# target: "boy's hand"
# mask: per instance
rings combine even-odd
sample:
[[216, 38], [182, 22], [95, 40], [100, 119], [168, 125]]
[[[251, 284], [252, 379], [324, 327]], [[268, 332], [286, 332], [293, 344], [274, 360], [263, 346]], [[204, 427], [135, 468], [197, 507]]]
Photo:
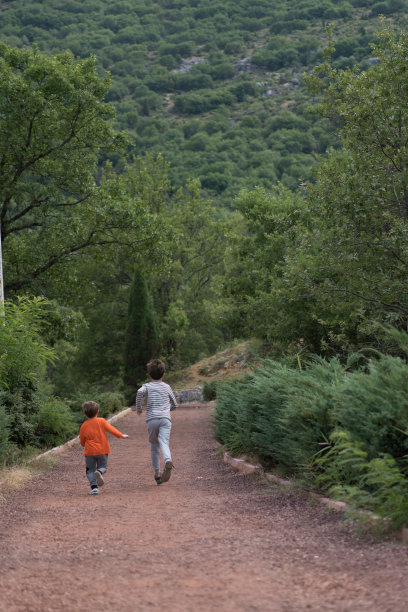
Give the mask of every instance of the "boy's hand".
[[122, 434], [121, 438], [122, 437], [124, 439], [126, 439], [130, 437], [126, 434]]

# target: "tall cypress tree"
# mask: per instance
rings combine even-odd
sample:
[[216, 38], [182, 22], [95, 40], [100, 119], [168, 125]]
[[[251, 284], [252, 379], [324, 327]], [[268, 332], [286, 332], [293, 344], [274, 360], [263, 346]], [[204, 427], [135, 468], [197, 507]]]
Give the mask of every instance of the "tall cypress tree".
[[146, 377], [146, 364], [155, 354], [158, 348], [158, 338], [156, 318], [151, 294], [149, 292], [145, 279], [139, 270], [136, 270], [134, 276], [130, 289], [126, 330], [125, 349], [124, 380], [127, 385], [134, 388]]

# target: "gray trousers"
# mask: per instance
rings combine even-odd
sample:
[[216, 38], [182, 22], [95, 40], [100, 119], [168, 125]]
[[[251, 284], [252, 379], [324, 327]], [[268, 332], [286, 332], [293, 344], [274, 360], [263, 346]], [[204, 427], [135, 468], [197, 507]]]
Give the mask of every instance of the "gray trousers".
[[98, 486], [97, 485], [94, 474], [97, 469], [102, 475], [106, 472], [107, 468], [108, 458], [108, 454], [103, 455], [89, 456], [85, 456], [86, 471], [86, 475], [89, 481], [92, 489]]
[[155, 473], [160, 473], [160, 452], [162, 453], [164, 462], [171, 461], [171, 456], [169, 444], [171, 428], [172, 422], [167, 418], [158, 418], [154, 419], [147, 420], [147, 425], [150, 447], [152, 466]]

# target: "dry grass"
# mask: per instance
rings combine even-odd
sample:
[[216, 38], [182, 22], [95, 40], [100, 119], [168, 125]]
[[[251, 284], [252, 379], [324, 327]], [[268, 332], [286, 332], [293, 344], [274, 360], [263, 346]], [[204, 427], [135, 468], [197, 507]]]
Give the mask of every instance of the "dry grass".
[[250, 366], [254, 361], [254, 357], [261, 349], [260, 343], [254, 340], [252, 341], [236, 342], [213, 355], [204, 359], [182, 371], [166, 377], [167, 382], [176, 388], [187, 388], [202, 385], [207, 382], [223, 380], [243, 376], [250, 371]]
[[53, 456], [42, 458], [28, 465], [23, 465], [0, 468], [0, 500], [4, 500], [4, 496], [26, 485], [29, 480], [35, 476], [49, 470], [56, 466], [58, 462], [58, 458]]
[[8, 493], [20, 488], [26, 484], [31, 478], [33, 474], [32, 470], [27, 467], [22, 467], [17, 467], [7, 468], [0, 470], [0, 489], [2, 493]]

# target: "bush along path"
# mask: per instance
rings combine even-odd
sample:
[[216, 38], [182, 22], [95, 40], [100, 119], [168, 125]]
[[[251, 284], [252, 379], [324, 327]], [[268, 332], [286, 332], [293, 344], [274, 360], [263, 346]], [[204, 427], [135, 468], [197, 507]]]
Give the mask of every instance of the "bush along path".
[[84, 605], [111, 611], [157, 610], [188, 611], [284, 611], [313, 610], [402, 612], [406, 610], [408, 549], [394, 543], [352, 536], [344, 527], [338, 515], [312, 502], [304, 493], [270, 484], [255, 475], [243, 475], [224, 463], [212, 434], [212, 409], [204, 406], [181, 409], [175, 414], [172, 441], [175, 469], [168, 483], [157, 486], [153, 480], [144, 420], [133, 413], [125, 416], [117, 425], [130, 436], [129, 440], [111, 439], [112, 453], [104, 487], [99, 496], [90, 496], [80, 446], [73, 446], [61, 455], [59, 465], [49, 472], [33, 478], [27, 485], [2, 501], [0, 535], [0, 610], [9, 612], [76, 611]]

